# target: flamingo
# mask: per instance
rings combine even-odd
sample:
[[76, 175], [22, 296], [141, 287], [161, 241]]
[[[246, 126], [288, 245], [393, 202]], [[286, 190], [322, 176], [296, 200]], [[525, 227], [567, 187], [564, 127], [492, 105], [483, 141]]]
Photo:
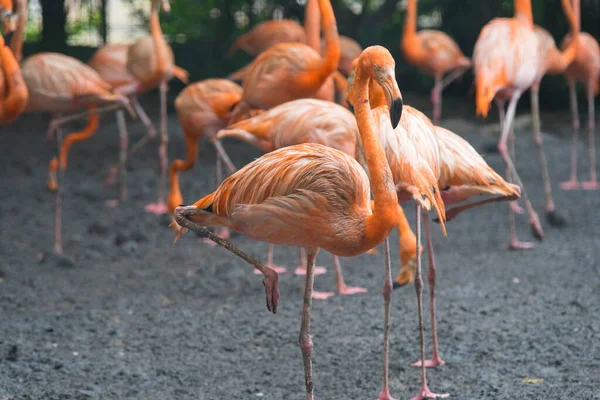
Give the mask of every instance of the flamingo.
[[237, 51], [241, 49], [251, 56], [254, 57], [278, 43], [291, 42], [306, 43], [305, 30], [295, 20], [283, 19], [281, 20], [272, 20], [261, 22], [244, 34], [238, 36], [230, 48], [228, 54], [231, 58]]
[[417, 33], [417, 0], [408, 0], [406, 19], [404, 24], [401, 45], [402, 54], [408, 63], [416, 66], [426, 73], [434, 76], [435, 83], [431, 93], [431, 100], [433, 104], [433, 123], [437, 124], [441, 118], [442, 98], [442, 90], [459, 77], [471, 66], [471, 62], [463, 53], [457, 44], [450, 36], [443, 32], [435, 30], [422, 30]]
[[[338, 71], [345, 76], [349, 76], [352, 71], [353, 71], [352, 62], [359, 57], [363, 49], [359, 43], [353, 39], [349, 37], [343, 35], [339, 35], [341, 55], [338, 67]], [[321, 43], [322, 53], [324, 53], [325, 49], [325, 43], [323, 40]]]
[[[386, 90], [392, 127], [397, 125], [402, 113], [401, 95], [393, 73], [395, 62], [387, 50], [377, 45], [364, 50], [360, 57], [357, 75], [361, 78], [350, 95], [358, 116], [357, 121], [369, 167], [370, 181], [365, 171], [353, 158], [338, 150], [318, 144], [303, 144], [286, 147], [266, 154], [227, 178], [215, 192], [201, 199], [191, 206], [180, 206], [175, 211], [175, 220], [183, 227], [194, 231], [215, 241], [253, 265], [263, 273], [268, 309], [275, 312], [278, 305], [278, 275], [271, 269], [243, 253], [226, 241], [206, 230], [203, 226], [227, 226], [257, 240], [306, 248], [308, 261], [299, 343], [303, 354], [307, 400], [313, 400], [312, 341], [310, 337], [310, 322], [315, 260], [320, 247], [339, 256], [353, 256], [365, 252], [384, 240], [397, 222], [397, 196], [383, 150], [373, 132], [371, 115], [365, 83], [375, 78]], [[384, 386], [382, 392], [389, 394], [387, 379], [389, 304], [391, 292], [391, 277], [389, 265], [389, 249], [386, 243], [386, 274], [384, 292], [386, 314], [384, 322]], [[373, 209], [370, 200], [370, 189], [374, 197]]]
[[[186, 160], [177, 159], [172, 162], [169, 171], [170, 189], [167, 198], [167, 205], [172, 216], [175, 208], [183, 202], [179, 184], [179, 172], [191, 169], [195, 164], [198, 157], [198, 141], [203, 137], [211, 138], [221, 128], [225, 127], [229, 119], [232, 107], [240, 101], [242, 96], [242, 87], [228, 80], [222, 79], [208, 79], [188, 85], [175, 99], [175, 107], [179, 120], [184, 132], [186, 143]], [[214, 143], [217, 150], [216, 181], [217, 185], [222, 181], [221, 170], [220, 141]], [[218, 235], [224, 238], [229, 238], [229, 232], [227, 228], [222, 228]], [[230, 172], [236, 169], [232, 166], [229, 166]]]
[[[237, 123], [220, 130], [215, 137], [219, 139], [231, 137], [245, 141], [267, 152], [297, 144], [308, 143], [319, 143], [339, 150], [354, 158], [356, 153], [358, 131], [355, 116], [346, 109], [336, 104], [316, 99], [298, 99], [279, 105], [257, 116]], [[367, 289], [356, 287], [346, 287], [338, 257], [334, 255], [334, 264], [336, 268], [336, 287], [339, 294], [353, 294], [363, 292]], [[400, 207], [398, 225], [401, 237], [414, 236], [403, 212]], [[416, 258], [414, 242], [404, 240], [401, 249], [401, 254], [413, 254], [408, 260]], [[270, 243], [266, 265], [281, 273], [285, 272], [285, 268], [278, 271], [272, 262], [273, 247]], [[301, 264], [294, 272], [299, 275], [306, 275], [305, 256], [301, 254]], [[314, 298], [326, 298], [334, 293], [328, 292], [317, 294]], [[324, 273], [326, 268], [320, 267], [315, 267], [315, 274]]]
[[314, 97], [331, 74], [336, 71], [340, 56], [340, 49], [335, 17], [329, 0], [318, 0], [321, 17], [321, 25], [324, 31], [326, 46], [325, 56], [321, 58], [316, 50], [305, 44], [297, 43], [280, 43], [273, 46], [258, 56], [252, 63], [244, 80], [243, 85], [244, 90], [243, 97], [232, 113], [231, 123], [239, 121], [240, 117], [253, 109], [268, 109], [288, 101], [300, 98]]
[[[552, 189], [548, 171], [546, 157], [544, 152], [540, 128], [539, 100], [538, 99], [540, 83], [545, 74], [559, 74], [564, 72], [574, 59], [576, 54], [579, 40], [572, 40], [561, 53], [556, 47], [555, 41], [548, 31], [539, 26], [535, 25], [534, 28], [538, 43], [538, 53], [539, 61], [536, 79], [531, 87], [531, 107], [533, 126], [533, 135], [541, 165], [543, 182], [545, 191], [546, 211], [547, 220], [554, 226], [564, 226], [565, 220], [557, 213], [552, 194]], [[579, 29], [570, 0], [561, 0], [562, 7], [566, 17], [570, 25], [571, 36], [577, 38]]]
[[[572, 190], [580, 187], [586, 190], [598, 190], [600, 186], [597, 179], [595, 144], [595, 122], [594, 99], [600, 92], [599, 78], [600, 74], [600, 44], [593, 36], [585, 32], [580, 32], [575, 58], [565, 71], [565, 75], [568, 80], [572, 118], [573, 136], [571, 160], [571, 171], [569, 180], [561, 183], [561, 190]], [[588, 105], [588, 123], [590, 170], [590, 180], [579, 183], [577, 176], [578, 137], [580, 125], [576, 91], [576, 82], [584, 83]], [[573, 0], [577, 23], [579, 28], [580, 12], [580, 0]], [[561, 48], [568, 49], [573, 41], [573, 35], [568, 35], [562, 41]]]
[[2, 125], [11, 123], [17, 119], [20, 114], [24, 111], [28, 100], [28, 91], [21, 73], [18, 62], [10, 48], [6, 44], [2, 35], [0, 35], [0, 124]]
[[[539, 64], [538, 41], [534, 31], [530, 0], [515, 0], [515, 18], [495, 18], [483, 28], [477, 40], [473, 55], [473, 63], [475, 75], [477, 114], [486, 118], [491, 101], [495, 98], [500, 114], [502, 132], [498, 148], [505, 164], [508, 178], [512, 178], [521, 187], [533, 236], [540, 240], [544, 237], [538, 216], [532, 206], [526, 191], [517, 172], [507, 146], [507, 139], [511, 138], [511, 149], [513, 140], [512, 126], [518, 101], [523, 91], [532, 86], [536, 78]], [[519, 241], [516, 236], [514, 212], [517, 208], [516, 203], [511, 201], [509, 209], [510, 237], [508, 248], [513, 250], [533, 248], [533, 243]], [[507, 99], [509, 103], [505, 116], [503, 107]]]

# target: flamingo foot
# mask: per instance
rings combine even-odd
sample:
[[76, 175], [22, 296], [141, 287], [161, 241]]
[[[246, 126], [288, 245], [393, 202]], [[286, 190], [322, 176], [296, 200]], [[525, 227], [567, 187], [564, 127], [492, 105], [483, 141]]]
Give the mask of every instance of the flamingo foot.
[[277, 272], [267, 270], [265, 274], [265, 279], [263, 279], [263, 283], [265, 288], [266, 296], [267, 309], [275, 314], [277, 310], [279, 297], [278, 276]]
[[[434, 357], [433, 359], [429, 360], [425, 360], [425, 367], [429, 368], [438, 366], [442, 366], [445, 365], [445, 361], [438, 357], [436, 358]], [[410, 366], [421, 367], [422, 363], [420, 360], [418, 361], [410, 364], [412, 365]]]
[[388, 390], [382, 390], [379, 395], [377, 399], [378, 400], [398, 400], [395, 398], [391, 397], [391, 396]]
[[114, 182], [118, 172], [118, 168], [116, 167], [111, 167], [105, 179], [104, 184], [106, 186], [112, 186]]
[[118, 207], [119, 203], [119, 200], [117, 199], [110, 199], [105, 201], [105, 206], [107, 207], [114, 208]]
[[548, 211], [546, 214], [547, 221], [553, 226], [559, 228], [561, 228], [567, 225], [566, 219], [561, 215], [554, 210], [552, 211]]
[[517, 201], [512, 201], [509, 203], [512, 211], [517, 214], [522, 214], [524, 213], [524, 209], [519, 205]]
[[421, 389], [418, 395], [412, 398], [411, 400], [418, 400], [436, 398], [444, 398], [449, 396], [449, 394], [448, 393], [444, 394], [437, 394], [430, 391], [428, 387], [424, 384], [425, 385], [422, 385]]
[[[287, 273], [287, 268], [278, 266], [272, 264], [268, 264], [268, 263], [264, 265], [279, 274]], [[254, 274], [261, 274], [261, 272], [259, 270], [255, 269], [254, 272]]]
[[531, 216], [529, 220], [529, 222], [532, 234], [535, 238], [541, 241], [543, 240], [543, 232], [539, 219], [538, 215], [534, 212]]
[[560, 183], [560, 187], [561, 189], [566, 191], [578, 189], [580, 188], [580, 184], [578, 180], [574, 179], [571, 179], [571, 180], [563, 182]]
[[515, 239], [516, 240], [511, 241], [511, 243], [506, 247], [510, 250], [521, 250], [530, 249], [534, 247], [534, 244], [530, 242], [522, 242]]
[[369, 291], [365, 288], [359, 287], [349, 287], [344, 285], [343, 287], [339, 288], [338, 289], [339, 294], [344, 295], [350, 295], [362, 293], [366, 293]]
[[321, 292], [313, 291], [312, 294], [312, 298], [318, 300], [325, 300], [332, 296], [336, 295], [335, 294], [334, 292]]
[[585, 181], [581, 182], [581, 188], [585, 190], [596, 190], [600, 189], [600, 185], [598, 182], [598, 181], [593, 180], [595, 181]]
[[[321, 275], [326, 273], [327, 272], [326, 268], [319, 266], [315, 266], [314, 271], [314, 275]], [[305, 267], [301, 266], [298, 266], [294, 271], [295, 276], [296, 275], [306, 275], [306, 271]]]
[[153, 214], [158, 215], [166, 214], [168, 211], [166, 204], [163, 202], [159, 202], [157, 203], [153, 203], [149, 204], [145, 207], [145, 211]]

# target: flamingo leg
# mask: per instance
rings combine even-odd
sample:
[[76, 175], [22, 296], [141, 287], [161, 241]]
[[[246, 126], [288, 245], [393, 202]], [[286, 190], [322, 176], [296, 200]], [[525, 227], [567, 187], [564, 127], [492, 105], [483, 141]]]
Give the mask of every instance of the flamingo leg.
[[600, 185], [597, 179], [596, 150], [595, 152], [595, 121], [594, 98], [594, 88], [592, 84], [587, 84], [588, 116], [588, 138], [589, 142], [588, 146], [590, 163], [590, 180], [581, 183], [582, 189], [589, 190], [596, 190], [600, 189]]
[[[496, 99], [495, 101], [498, 108], [499, 114], [500, 128], [502, 132], [504, 126], [505, 114], [505, 101], [500, 99]], [[509, 202], [510, 211], [520, 213], [524, 212], [516, 200], [513, 201]], [[505, 173], [508, 181], [513, 181], [512, 174], [506, 166], [505, 168]], [[511, 133], [508, 138], [515, 138]], [[512, 153], [514, 153], [514, 146], [512, 149]], [[511, 143], [514, 145], [514, 142]]]
[[[280, 274], [283, 273], [287, 272], [287, 269], [283, 267], [277, 266], [273, 264], [273, 255], [274, 245], [270, 243], [269, 242], [268, 249], [268, 253], [266, 266], [272, 269], [278, 273]], [[256, 274], [261, 273], [255, 270], [254, 273]]]
[[[427, 239], [428, 257], [429, 264], [428, 271], [428, 279], [430, 298], [430, 308], [432, 331], [432, 337], [433, 349], [432, 360], [425, 360], [425, 366], [428, 367], [442, 366], [446, 363], [440, 358], [438, 350], [437, 325], [436, 316], [435, 293], [436, 270], [432, 240], [431, 236], [429, 218], [424, 218], [424, 226]], [[420, 361], [411, 364], [414, 366], [422, 366], [422, 362]]]
[[385, 262], [383, 291], [384, 307], [384, 344], [383, 367], [383, 386], [377, 400], [397, 400], [390, 396], [388, 381], [389, 377], [389, 331], [390, 309], [390, 303], [393, 289], [392, 284], [391, 267], [391, 263], [389, 245], [389, 236], [385, 238], [384, 249]]
[[578, 140], [580, 125], [576, 91], [576, 83], [573, 79], [568, 81], [569, 89], [570, 105], [572, 117], [572, 138], [571, 161], [571, 166], [570, 179], [567, 181], [559, 183], [562, 190], [571, 190], [579, 188], [580, 184], [577, 178], [577, 169], [578, 147]]
[[120, 165], [120, 201], [125, 201], [127, 197], [127, 168], [126, 168], [128, 152], [128, 134], [126, 124], [124, 111], [122, 109], [117, 112], [117, 119], [119, 128], [120, 142], [120, 155], [119, 159]]
[[541, 132], [541, 127], [539, 107], [539, 85], [535, 84], [531, 89], [531, 108], [533, 128], [532, 131], [540, 162], [545, 193], [546, 203], [546, 211], [547, 219], [551, 225], [558, 226], [564, 226], [566, 221], [556, 211], [552, 193], [552, 188], [549, 176]]
[[160, 177], [158, 191], [158, 202], [150, 204], [145, 207], [145, 211], [158, 215], [165, 214], [168, 210], [165, 201], [166, 176], [168, 160], [167, 149], [168, 144], [167, 119], [167, 107], [166, 100], [168, 87], [166, 81], [162, 81], [159, 87], [160, 97], [160, 140], [159, 149]]
[[230, 175], [236, 172], [237, 170], [235, 166], [229, 157], [222, 145], [222, 144], [219, 139], [214, 139], [213, 144], [219, 157], [225, 164]]
[[[421, 368], [422, 382], [419, 394], [410, 400], [420, 400], [426, 398], [448, 397], [450, 394], [437, 394], [430, 391], [427, 385], [425, 357], [424, 333], [423, 318], [422, 296], [423, 288], [423, 282], [421, 274], [421, 255], [419, 251], [421, 247], [421, 205], [417, 202], [416, 209], [416, 223], [417, 249], [418, 253], [417, 262], [417, 269], [415, 279], [415, 287], [417, 295], [418, 314], [420, 338], [421, 362]], [[428, 218], [427, 213], [425, 213], [425, 218]]]
[[[222, 181], [222, 160], [219, 152], [217, 152], [215, 166], [215, 187], [219, 186]], [[215, 234], [220, 237], [224, 239], [230, 239], [230, 230], [226, 227], [221, 227], [214, 230]], [[199, 242], [207, 244], [211, 247], [217, 245], [213, 241], [208, 238], [202, 238]], [[254, 273], [260, 274], [260, 271], [254, 269]], [[281, 271], [275, 271], [279, 273]], [[271, 267], [270, 265], [267, 266]]]
[[[306, 253], [304, 249], [305, 248], [300, 248], [300, 265], [294, 270], [294, 274], [299, 275], [305, 275], [307, 270], [306, 267]], [[321, 275], [326, 273], [326, 269], [323, 267], [319, 266], [315, 266], [315, 272], [314, 270], [315, 275]]]
[[305, 376], [306, 394], [307, 400], [313, 400], [313, 387], [312, 364], [312, 355], [313, 343], [310, 334], [310, 330], [311, 310], [313, 294], [314, 274], [315, 263], [318, 249], [307, 249], [307, 270], [305, 283], [303, 307], [299, 339], [299, 343], [303, 356]]
[[[55, 205], [54, 228], [55, 241], [54, 242], [54, 249], [56, 253], [63, 254], [62, 239], [62, 201], [63, 191], [62, 187], [64, 175], [64, 171], [63, 168], [58, 168], [56, 174], [56, 182], [57, 182], [55, 194]], [[56, 129], [57, 154], [60, 155], [62, 144], [62, 128], [58, 127]]]
[[[523, 196], [524, 202], [529, 215], [529, 222], [532, 233], [540, 241], [543, 237], [543, 232], [537, 214], [533, 208], [526, 190], [514, 165], [513, 161], [510, 156], [507, 147], [507, 140], [511, 131], [516, 109], [516, 105], [521, 93], [515, 90], [509, 103], [502, 127], [502, 134], [498, 145], [498, 149], [504, 161], [507, 171], [511, 171], [516, 184], [521, 187], [521, 192]], [[517, 241], [514, 229], [514, 216], [510, 217], [511, 213], [508, 217], [513, 218], [511, 225], [511, 242], [509, 245], [509, 249], [523, 249], [530, 248], [532, 244], [525, 244]]]
[[343, 276], [340, 262], [339, 257], [334, 255], [334, 262], [336, 274], [336, 285], [338, 293], [345, 295], [349, 295], [361, 293], [365, 293], [368, 291], [366, 288], [358, 287], [349, 287], [345, 284]]
[[431, 93], [431, 100], [433, 104], [433, 116], [432, 121], [434, 125], [438, 124], [441, 117], [441, 103], [442, 81], [442, 76], [436, 76], [434, 86]]
[[[156, 136], [156, 129], [152, 123], [151, 120], [139, 102], [137, 96], [131, 96], [131, 102], [133, 107], [135, 111], [147, 130], [147, 137], [152, 138]], [[132, 147], [132, 154], [134, 151]]]
[[236, 247], [231, 242], [216, 235], [207, 229], [191, 221], [188, 217], [195, 215], [203, 211], [194, 206], [180, 206], [175, 209], [174, 216], [175, 221], [183, 228], [189, 229], [197, 233], [199, 236], [208, 238], [244, 260], [260, 271], [265, 277], [263, 283], [265, 287], [267, 308], [271, 312], [276, 313], [278, 305], [279, 296], [278, 275], [276, 272], [262, 264], [257, 260]]
[[69, 122], [81, 119], [85, 117], [89, 117], [90, 114], [100, 114], [106, 112], [111, 111], [122, 108], [124, 106], [120, 104], [112, 104], [104, 107], [98, 108], [89, 109], [78, 113], [74, 113], [61, 117], [53, 117], [49, 124], [47, 132], [47, 140], [51, 139], [60, 127]]
[[442, 81], [441, 86], [441, 90], [445, 89], [448, 86], [454, 81], [462, 76], [468, 69], [469, 68], [458, 68], [449, 73]]

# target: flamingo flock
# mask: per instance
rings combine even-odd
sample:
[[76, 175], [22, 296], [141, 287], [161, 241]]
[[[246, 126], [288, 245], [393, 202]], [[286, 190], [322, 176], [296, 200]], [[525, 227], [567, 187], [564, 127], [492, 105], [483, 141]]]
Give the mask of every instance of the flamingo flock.
[[[254, 266], [254, 273], [263, 274], [267, 308], [275, 314], [279, 304], [279, 276], [288, 269], [274, 263], [274, 245], [297, 246], [301, 257], [294, 274], [305, 276], [299, 341], [304, 367], [306, 399], [314, 399], [311, 327], [312, 301], [334, 297], [335, 292], [316, 292], [313, 287], [315, 277], [328, 271], [315, 263], [321, 248], [333, 255], [338, 295], [365, 294], [366, 288], [346, 285], [339, 258], [373, 252], [383, 242], [384, 259], [383, 294], [384, 303], [382, 388], [377, 400], [393, 400], [389, 386], [389, 360], [390, 306], [393, 290], [414, 281], [420, 338], [420, 360], [412, 364], [420, 368], [420, 390], [412, 400], [449, 396], [430, 391], [427, 381], [427, 368], [444, 366], [438, 346], [435, 286], [436, 268], [429, 216], [430, 211], [444, 235], [452, 234], [450, 221], [466, 210], [495, 202], [508, 202], [511, 251], [532, 248], [534, 243], [521, 241], [516, 237], [516, 215], [524, 212], [516, 201], [522, 197], [533, 237], [542, 240], [545, 233], [515, 165], [513, 126], [519, 97], [530, 88], [533, 136], [541, 166], [547, 221], [560, 228], [568, 221], [557, 212], [541, 136], [539, 89], [544, 75], [565, 74], [569, 88], [573, 133], [571, 176], [560, 188], [598, 190], [594, 134], [594, 97], [599, 93], [600, 45], [591, 35], [580, 31], [580, 0], [560, 0], [569, 31], [558, 49], [549, 32], [534, 23], [530, 0], [514, 0], [514, 18], [495, 18], [482, 28], [470, 58], [466, 57], [454, 40], [441, 30], [417, 30], [417, 0], [408, 0], [400, 49], [405, 61], [434, 78], [432, 119], [404, 102], [396, 75], [396, 61], [388, 49], [375, 45], [363, 49], [355, 40], [339, 35], [331, 0], [306, 0], [303, 26], [292, 20], [264, 21], [233, 41], [228, 56], [242, 50], [255, 59], [226, 78], [210, 78], [188, 84], [174, 104], [186, 143], [185, 159], [175, 159], [168, 167], [167, 84], [173, 77], [188, 83], [188, 72], [176, 66], [173, 51], [163, 37], [158, 15], [170, 12], [169, 0], [150, 0], [149, 34], [130, 44], [108, 44], [98, 49], [87, 64], [59, 53], [38, 53], [22, 59], [28, 0], [0, 0], [0, 12], [4, 34], [0, 36], [0, 124], [12, 124], [22, 113], [47, 112], [52, 116], [47, 135], [57, 140], [57, 156], [49, 162], [48, 188], [55, 196], [54, 252], [61, 253], [62, 187], [70, 149], [75, 143], [91, 138], [99, 129], [99, 114], [116, 110], [120, 141], [119, 159], [105, 181], [110, 185], [118, 172], [121, 196], [108, 206], [126, 205], [126, 159], [156, 135], [156, 129], [136, 97], [156, 88], [160, 94], [159, 180], [157, 201], [146, 206], [147, 213], [170, 214], [176, 242], [188, 229], [198, 233], [204, 243], [220, 245]], [[476, 114], [486, 117], [492, 102], [496, 103], [502, 124], [498, 148], [505, 166], [505, 179], [492, 169], [471, 145], [458, 134], [440, 126], [443, 89], [472, 68], [474, 76]], [[216, 188], [190, 205], [185, 205], [178, 175], [197, 164], [202, 137], [213, 145], [217, 155], [215, 168]], [[575, 85], [583, 82], [587, 98], [590, 171], [589, 179], [580, 183], [576, 175], [580, 126]], [[432, 342], [432, 358], [426, 359], [423, 314], [422, 225], [426, 238]], [[221, 142], [225, 138], [240, 140], [265, 152], [263, 156], [238, 169]], [[269, 245], [264, 263], [248, 255], [228, 241], [231, 229]], [[130, 147], [124, 111], [142, 120], [148, 134], [135, 145]], [[400, 271], [393, 280], [388, 236], [395, 227], [399, 232]], [[62, 137], [63, 126], [69, 121], [87, 118], [85, 129]], [[416, 230], [411, 229], [401, 203], [415, 203]]]

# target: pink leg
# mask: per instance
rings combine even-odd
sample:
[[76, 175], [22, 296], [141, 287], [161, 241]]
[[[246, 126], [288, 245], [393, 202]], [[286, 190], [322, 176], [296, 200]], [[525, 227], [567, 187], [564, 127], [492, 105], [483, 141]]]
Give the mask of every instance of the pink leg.
[[[62, 188], [64, 177], [63, 169], [59, 166], [56, 177], [57, 187], [55, 194], [55, 221], [54, 232], [55, 236], [54, 247], [54, 251], [59, 254], [63, 254], [62, 239]], [[62, 130], [59, 124], [56, 128], [57, 146], [57, 154], [60, 158], [60, 151], [62, 144]]]
[[571, 166], [570, 180], [559, 183], [562, 190], [572, 190], [580, 188], [580, 184], [577, 178], [577, 169], [578, 147], [578, 140], [580, 124], [576, 92], [576, 82], [569, 79], [569, 87], [570, 105], [572, 116], [572, 135]]
[[[299, 275], [306, 275], [306, 254], [304, 249], [300, 247], [300, 265], [294, 270], [294, 274]], [[324, 267], [316, 266], [315, 267], [315, 272], [314, 270], [315, 275], [321, 275], [326, 273], [326, 269]]]
[[[421, 358], [422, 364], [421, 363], [422, 384], [418, 395], [412, 398], [411, 400], [419, 400], [426, 398], [448, 397], [450, 394], [437, 394], [430, 391], [427, 385], [425, 362], [424, 335], [422, 298], [423, 284], [421, 273], [421, 254], [419, 250], [421, 247], [421, 207], [419, 203], [416, 204], [416, 225], [417, 247], [416, 247], [418, 255], [417, 260], [417, 267], [415, 279], [415, 287], [417, 295], [418, 312], [420, 339]], [[425, 213], [425, 218], [428, 218], [427, 213]]]
[[313, 343], [310, 334], [311, 310], [313, 294], [314, 276], [314, 271], [316, 258], [318, 251], [318, 249], [308, 249], [307, 266], [308, 264], [305, 283], [303, 307], [300, 333], [299, 338], [299, 343], [303, 356], [306, 392], [307, 400], [313, 400], [313, 387], [312, 364], [312, 355]]
[[[502, 124], [502, 132], [500, 141], [498, 145], [498, 149], [504, 161], [508, 178], [513, 177], [515, 182], [521, 189], [522, 198], [524, 199], [525, 206], [529, 215], [529, 222], [533, 236], [540, 240], [543, 238], [543, 231], [537, 215], [531, 203], [526, 190], [514, 165], [507, 148], [507, 142], [508, 136], [511, 131], [516, 109], [516, 105], [521, 94], [519, 91], [515, 91], [513, 94], [509, 104], [504, 122]], [[518, 242], [514, 231], [514, 219], [511, 223], [511, 242], [508, 248], [516, 249], [529, 248], [531, 245]], [[509, 211], [509, 219], [515, 216], [510, 217], [512, 211]]]
[[[270, 243], [269, 242], [268, 249], [268, 259], [266, 265], [268, 267], [272, 269], [279, 274], [281, 274], [287, 272], [287, 269], [283, 267], [277, 266], [273, 264], [273, 253], [274, 245]], [[254, 270], [255, 275], [256, 274], [260, 274], [260, 271]]]
[[195, 223], [187, 218], [203, 211], [193, 206], [181, 206], [175, 209], [174, 216], [175, 221], [183, 228], [189, 229], [201, 236], [209, 238], [218, 244], [247, 262], [262, 272], [265, 277], [263, 281], [265, 289], [267, 308], [271, 312], [276, 313], [278, 305], [279, 295], [278, 278], [278, 274], [269, 268], [264, 266], [260, 262], [234, 246], [232, 243], [217, 236], [205, 228]]
[[345, 284], [341, 268], [339, 257], [334, 255], [334, 262], [336, 273], [336, 284], [338, 293], [345, 295], [349, 295], [361, 293], [366, 293], [368, 289], [360, 287], [349, 287]]
[[389, 376], [389, 330], [390, 308], [391, 295], [393, 290], [392, 286], [391, 265], [389, 246], [389, 235], [385, 240], [384, 248], [385, 264], [384, 274], [385, 274], [383, 287], [384, 309], [384, 346], [383, 369], [383, 386], [377, 400], [397, 400], [390, 395], [388, 382]]
[[[514, 133], [515, 132], [511, 130], [508, 137], [507, 142], [510, 156], [514, 163], [515, 157], [515, 142], [516, 138]], [[512, 212], [518, 214], [522, 214], [524, 211], [522, 207], [520, 207], [517, 200], [508, 202], [511, 208]], [[515, 179], [511, 172], [512, 171], [507, 170], [506, 173], [508, 178], [510, 182], [514, 182]]]
[[588, 146], [590, 162], [590, 180], [582, 182], [581, 185], [582, 189], [587, 190], [596, 190], [600, 189], [600, 185], [597, 180], [596, 152], [595, 151], [595, 121], [594, 98], [594, 88], [592, 84], [587, 84], [588, 110], [588, 128], [589, 142]]
[[432, 121], [434, 125], [438, 125], [441, 115], [441, 99], [442, 83], [442, 79], [440, 76], [436, 76], [434, 86], [431, 93], [431, 100], [433, 104], [433, 116]]
[[[430, 231], [429, 220], [428, 218], [424, 218], [424, 227], [427, 238], [428, 254], [429, 263], [428, 274], [428, 278], [430, 297], [430, 309], [432, 329], [433, 351], [432, 360], [425, 360], [425, 366], [428, 367], [442, 366], [446, 363], [440, 358], [438, 351], [437, 324], [436, 317], [435, 294], [435, 289], [436, 271], [432, 240]], [[423, 362], [420, 361], [410, 364], [414, 366], [421, 366]]]
[[166, 173], [168, 160], [167, 155], [168, 136], [167, 129], [167, 108], [166, 110], [167, 81], [161, 83], [159, 89], [160, 93], [161, 109], [161, 125], [160, 130], [161, 128], [159, 151], [160, 170], [161, 172], [158, 191], [158, 202], [150, 204], [145, 207], [145, 211], [159, 215], [167, 213], [168, 211], [167, 207], [164, 201], [165, 197], [166, 177]]

